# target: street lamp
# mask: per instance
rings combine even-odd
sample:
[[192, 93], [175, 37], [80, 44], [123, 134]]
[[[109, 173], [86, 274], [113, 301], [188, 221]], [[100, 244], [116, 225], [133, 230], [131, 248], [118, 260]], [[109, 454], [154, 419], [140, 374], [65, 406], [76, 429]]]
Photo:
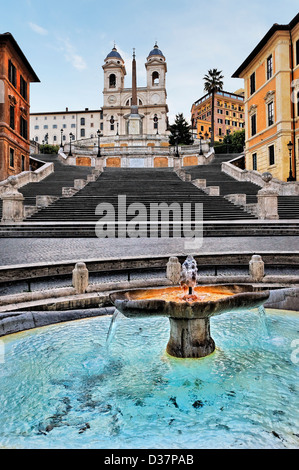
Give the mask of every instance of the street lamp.
[[60, 133], [61, 131], [61, 147], [63, 147], [63, 129], [61, 129]]
[[177, 130], [175, 133], [175, 155], [178, 159], [180, 157], [178, 149], [179, 135]]
[[231, 132], [228, 128], [227, 133], [227, 155], [229, 152], [230, 138], [230, 132]]
[[292, 154], [293, 144], [290, 140], [289, 143], [287, 145], [289, 152], [289, 165], [290, 163], [289, 170], [289, 178], [288, 176], [287, 181], [295, 181], [295, 179], [293, 175], [292, 168]]
[[97, 157], [101, 157], [100, 142], [100, 137], [102, 136], [100, 130], [97, 131], [98, 141], [98, 150]]
[[70, 150], [68, 156], [73, 156], [72, 153], [71, 146], [72, 138], [74, 137], [72, 133], [68, 134], [70, 135]]
[[203, 140], [202, 132], [199, 133], [200, 143], [200, 148], [199, 155], [203, 155], [202, 144], [202, 138]]

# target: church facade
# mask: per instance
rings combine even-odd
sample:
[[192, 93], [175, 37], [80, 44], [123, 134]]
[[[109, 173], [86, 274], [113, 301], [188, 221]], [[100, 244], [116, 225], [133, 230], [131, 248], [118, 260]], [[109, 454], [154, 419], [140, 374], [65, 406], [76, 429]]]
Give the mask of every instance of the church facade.
[[[143, 135], [166, 135], [168, 126], [168, 113], [166, 85], [166, 80], [167, 66], [165, 57], [159, 48], [157, 43], [148, 56], [145, 64], [147, 80], [146, 87], [137, 87], [137, 103], [138, 113], [141, 119], [141, 126], [140, 133]], [[125, 87], [125, 83], [126, 69], [124, 61], [115, 46], [107, 56], [103, 65], [104, 77], [103, 104], [103, 136], [110, 136], [117, 135], [124, 136], [130, 134], [129, 123], [129, 117], [131, 113], [132, 102], [134, 91], [134, 82], [130, 88]]]
[[[72, 140], [77, 141], [82, 145], [90, 146], [97, 143], [97, 130], [101, 131], [102, 144], [117, 142], [122, 137], [129, 137], [130, 131], [128, 123], [132, 105], [133, 83], [130, 88], [125, 87], [126, 66], [124, 61], [115, 46], [104, 61], [103, 70], [104, 74], [103, 107], [98, 109], [87, 109], [74, 111], [67, 108], [63, 111], [40, 112], [30, 114], [30, 129], [32, 139], [40, 144], [47, 143], [52, 145], [67, 144], [71, 133]], [[145, 65], [147, 73], [147, 87], [136, 87], [137, 95], [137, 107], [141, 122], [139, 134], [146, 138], [162, 136], [166, 137], [168, 125], [168, 113], [166, 83], [167, 66], [165, 57], [156, 44], [147, 58]]]

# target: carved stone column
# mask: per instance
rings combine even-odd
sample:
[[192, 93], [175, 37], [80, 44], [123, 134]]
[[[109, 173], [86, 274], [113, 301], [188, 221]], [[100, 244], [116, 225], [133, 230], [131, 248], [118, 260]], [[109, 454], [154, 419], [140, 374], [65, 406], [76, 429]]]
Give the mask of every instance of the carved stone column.
[[257, 207], [257, 215], [259, 219], [272, 220], [279, 219], [278, 210], [278, 194], [276, 190], [272, 187], [271, 183], [272, 177], [271, 173], [265, 172], [267, 173], [263, 173], [262, 178], [266, 183], [263, 189], [260, 190], [257, 195], [258, 202]]

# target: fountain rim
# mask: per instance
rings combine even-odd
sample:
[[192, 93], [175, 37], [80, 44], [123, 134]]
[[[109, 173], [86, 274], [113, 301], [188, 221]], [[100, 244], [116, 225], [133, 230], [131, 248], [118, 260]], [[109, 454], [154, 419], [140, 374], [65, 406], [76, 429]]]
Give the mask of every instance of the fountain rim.
[[205, 286], [197, 285], [195, 289], [200, 288], [205, 289], [217, 288], [225, 294], [229, 292], [233, 294], [216, 300], [210, 300], [198, 302], [191, 302], [185, 301], [179, 302], [166, 300], [157, 298], [146, 299], [130, 298], [130, 295], [152, 291], [165, 291], [173, 289], [180, 289], [179, 285], [157, 287], [141, 289], [132, 289], [116, 291], [109, 294], [110, 302], [123, 314], [128, 317], [161, 316], [165, 316], [171, 318], [194, 319], [207, 318], [234, 310], [235, 311], [259, 307], [269, 298], [270, 294], [269, 290], [254, 291], [253, 285], [235, 284], [215, 284]]

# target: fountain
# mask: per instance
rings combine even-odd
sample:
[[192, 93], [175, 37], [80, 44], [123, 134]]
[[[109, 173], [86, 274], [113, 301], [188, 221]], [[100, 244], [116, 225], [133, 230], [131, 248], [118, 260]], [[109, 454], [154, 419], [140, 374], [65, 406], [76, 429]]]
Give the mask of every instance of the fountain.
[[180, 286], [161, 288], [139, 289], [115, 292], [109, 295], [118, 312], [129, 318], [139, 318], [153, 316], [161, 316], [168, 317], [170, 322], [170, 336], [166, 350], [169, 355], [180, 358], [201, 358], [209, 355], [215, 351], [215, 343], [210, 333], [210, 317], [233, 311], [241, 311], [245, 309], [250, 309], [262, 306], [269, 296], [269, 291], [255, 291], [252, 285], [223, 285], [197, 286], [197, 265], [195, 259], [189, 255], [182, 266]]

